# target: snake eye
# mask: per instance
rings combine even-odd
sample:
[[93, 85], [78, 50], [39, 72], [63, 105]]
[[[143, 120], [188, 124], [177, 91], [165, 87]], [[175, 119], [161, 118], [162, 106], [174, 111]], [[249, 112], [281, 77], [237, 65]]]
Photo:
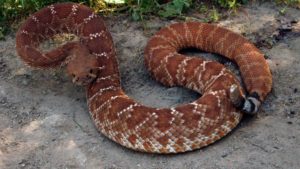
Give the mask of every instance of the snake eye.
[[96, 73], [97, 72], [93, 70], [95, 69], [90, 69], [88, 75], [89, 77], [96, 78], [97, 77]]

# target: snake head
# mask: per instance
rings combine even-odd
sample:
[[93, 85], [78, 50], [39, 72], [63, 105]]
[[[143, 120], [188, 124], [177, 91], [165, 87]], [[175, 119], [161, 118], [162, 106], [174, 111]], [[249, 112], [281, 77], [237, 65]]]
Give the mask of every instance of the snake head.
[[72, 82], [78, 85], [87, 85], [96, 79], [99, 69], [99, 65], [98, 61], [95, 56], [90, 54], [89, 52], [84, 49], [75, 49], [72, 52], [69, 62], [67, 64], [67, 73], [71, 76], [72, 80]]

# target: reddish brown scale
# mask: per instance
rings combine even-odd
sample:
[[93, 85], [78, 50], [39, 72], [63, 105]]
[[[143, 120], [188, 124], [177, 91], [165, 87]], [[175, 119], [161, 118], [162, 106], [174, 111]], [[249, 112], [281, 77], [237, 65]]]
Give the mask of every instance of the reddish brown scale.
[[[242, 113], [235, 108], [229, 98], [230, 93], [229, 88], [233, 85], [237, 85], [241, 95], [243, 91], [238, 81], [232, 73], [224, 68], [221, 64], [194, 57], [188, 57], [178, 53], [181, 48], [194, 47], [210, 52], [221, 54], [236, 62], [239, 65], [248, 93], [257, 92], [262, 102], [271, 89], [272, 80], [269, 68], [260, 51], [243, 37], [226, 29], [209, 24], [193, 22], [177, 23], [161, 29], [149, 41], [145, 49], [145, 65], [155, 79], [168, 86], [180, 85], [202, 93], [202, 97], [191, 103], [185, 104], [172, 108], [164, 108], [160, 109], [143, 106], [128, 97], [121, 88], [119, 72], [112, 37], [106, 28], [102, 19], [89, 8], [83, 5], [72, 3], [53, 4], [37, 12], [22, 25], [17, 33], [16, 42], [17, 52], [26, 63], [34, 67], [46, 68], [56, 66], [66, 62], [68, 73], [80, 76], [85, 79], [89, 69], [97, 71], [97, 78], [87, 86], [87, 97], [90, 114], [98, 130], [111, 139], [124, 146], [135, 150], [156, 153], [175, 153], [189, 151], [206, 146], [225, 136], [238, 124], [242, 117]], [[37, 49], [39, 44], [58, 33], [73, 33], [79, 37], [80, 42], [70, 42], [47, 53], [43, 53]]]
[[[113, 89], [111, 90], [116, 89], [120, 88], [119, 87], [119, 84], [117, 80], [112, 80], [106, 79], [108, 80], [102, 80], [100, 81], [99, 79], [99, 83], [96, 84], [89, 88], [89, 90], [87, 92], [87, 97], [90, 98], [94, 96], [99, 91], [101, 90], [99, 89], [107, 88], [111, 86], [112, 86]], [[95, 98], [94, 99], [94, 100], [98, 99], [99, 100], [101, 99], [97, 97]]]
[[[66, 3], [64, 4], [58, 5], [57, 4], [54, 8], [56, 12], [56, 15], [54, 16], [56, 16], [60, 19], [64, 19], [70, 16], [70, 14], [72, 11], [72, 6]], [[49, 6], [48, 10], [50, 8]]]
[[[88, 18], [93, 12], [91, 9], [86, 6], [80, 5], [78, 5], [78, 8], [75, 13], [76, 13], [76, 17], [74, 17], [75, 23], [75, 24], [79, 25], [83, 25], [84, 23], [84, 19]], [[98, 29], [102, 29], [104, 28], [100, 28]]]
[[[31, 17], [31, 21], [27, 22], [28, 21], [24, 22], [28, 24], [32, 22], [35, 23], [36, 23], [36, 22], [32, 20], [32, 17], [36, 17], [40, 23], [40, 25], [48, 25], [50, 26], [51, 24], [51, 28], [56, 26], [59, 24], [57, 23], [53, 23], [53, 21], [54, 15], [51, 14], [51, 10], [48, 8], [44, 8], [39, 11], [33, 14]], [[39, 25], [31, 25], [34, 26], [31, 28], [34, 28], [29, 30], [31, 31], [37, 31]]]
[[[178, 66], [173, 66], [175, 65], [179, 65], [184, 59], [184, 57], [180, 56], [182, 55], [176, 54], [176, 57], [174, 57], [170, 58], [168, 62], [165, 67], [172, 72], [176, 72], [178, 70]], [[173, 80], [173, 81], [172, 85], [170, 84], [168, 84], [169, 86], [174, 86], [174, 84], [179, 84], [181, 83], [179, 79], [177, 79], [176, 74], [171, 74], [171, 76]], [[160, 75], [163, 76], [165, 75]], [[159, 78], [158, 76], [157, 78]]]

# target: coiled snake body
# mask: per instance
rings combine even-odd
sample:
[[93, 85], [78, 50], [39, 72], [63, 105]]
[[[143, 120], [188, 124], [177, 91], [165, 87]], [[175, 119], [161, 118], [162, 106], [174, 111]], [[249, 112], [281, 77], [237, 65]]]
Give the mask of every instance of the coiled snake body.
[[[211, 24], [192, 22], [176, 23], [163, 28], [150, 39], [145, 49], [145, 63], [148, 69], [155, 79], [168, 86], [183, 86], [195, 90], [203, 95], [198, 100], [172, 108], [153, 108], [144, 106], [130, 98], [123, 92], [120, 83], [120, 77], [112, 37], [106, 28], [102, 19], [89, 8], [83, 5], [72, 3], [59, 3], [44, 8], [34, 14], [20, 27], [16, 37], [16, 48], [23, 61], [33, 67], [46, 68], [64, 64], [67, 66], [67, 72], [73, 78], [73, 82], [87, 86], [87, 97], [90, 114], [98, 130], [106, 136], [118, 143], [134, 150], [157, 153], [177, 153], [197, 149], [212, 143], [226, 135], [238, 124], [242, 117], [242, 111], [250, 113], [255, 112], [260, 104], [271, 90], [272, 80], [271, 73], [262, 53], [252, 44], [241, 36], [226, 29]], [[220, 54], [236, 62], [240, 69], [247, 92], [244, 92], [235, 76], [221, 64], [211, 61], [207, 61], [197, 57], [190, 57], [177, 53], [181, 48], [194, 47], [207, 51]], [[71, 33], [76, 35], [81, 39], [77, 42], [71, 42], [48, 52], [41, 52], [38, 48], [39, 44], [59, 33]]]

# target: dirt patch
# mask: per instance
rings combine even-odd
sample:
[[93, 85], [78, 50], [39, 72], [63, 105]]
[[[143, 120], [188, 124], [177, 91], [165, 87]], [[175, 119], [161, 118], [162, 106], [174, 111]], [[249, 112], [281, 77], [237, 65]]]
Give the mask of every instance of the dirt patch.
[[[277, 7], [273, 4], [255, 2], [247, 6], [236, 16], [232, 16], [220, 23], [232, 30], [243, 34], [259, 46], [267, 56], [273, 74], [274, 84], [272, 92], [264, 104], [258, 116], [254, 117], [245, 117], [237, 129], [228, 136], [214, 144], [203, 149], [179, 155], [169, 155], [165, 156], [140, 153], [129, 150], [114, 143], [96, 131], [92, 121], [89, 116], [85, 98], [84, 89], [73, 85], [65, 74], [63, 70], [50, 70], [46, 71], [34, 70], [25, 66], [17, 56], [15, 49], [15, 35], [7, 36], [5, 41], [0, 41], [0, 168], [103, 168], [107, 169], [142, 168], [173, 168], [212, 168], [216, 169], [221, 168], [286, 168], [297, 169], [300, 165], [299, 159], [300, 155], [300, 111], [300, 45], [299, 26], [300, 10], [287, 8], [285, 17], [279, 14], [280, 7]], [[150, 77], [143, 64], [143, 50], [149, 37], [159, 28], [176, 21], [163, 21], [156, 18], [146, 23], [146, 31], [142, 25], [131, 21], [125, 16], [106, 18], [106, 23], [112, 34], [117, 51], [123, 86], [126, 93], [138, 101], [148, 106], [165, 107], [195, 100], [199, 95], [186, 89], [178, 88], [167, 88], [159, 84]]]

